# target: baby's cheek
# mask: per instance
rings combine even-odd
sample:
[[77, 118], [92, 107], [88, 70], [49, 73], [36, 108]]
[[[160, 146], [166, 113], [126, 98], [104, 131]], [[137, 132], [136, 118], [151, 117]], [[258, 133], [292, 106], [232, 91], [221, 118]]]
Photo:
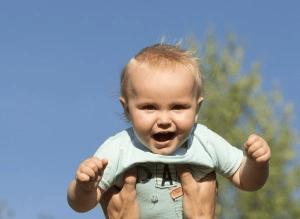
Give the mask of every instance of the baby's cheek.
[[188, 123], [193, 122], [197, 114], [193, 113], [195, 112], [191, 110], [188, 110], [185, 112], [177, 115], [176, 117], [178, 121], [184, 121]]
[[194, 125], [195, 121], [195, 118], [193, 118], [185, 116], [186, 117], [182, 117], [182, 119], [181, 119], [176, 122], [177, 124], [178, 129], [184, 131], [188, 130], [186, 131], [188, 131], [192, 129]]

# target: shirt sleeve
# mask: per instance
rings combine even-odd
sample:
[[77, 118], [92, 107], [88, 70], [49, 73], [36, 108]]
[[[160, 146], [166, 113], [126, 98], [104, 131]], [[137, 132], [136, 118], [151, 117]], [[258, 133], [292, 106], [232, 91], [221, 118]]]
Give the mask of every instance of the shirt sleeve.
[[223, 138], [217, 134], [212, 131], [208, 129], [208, 143], [213, 150], [213, 152], [211, 155], [216, 165], [216, 171], [226, 177], [232, 176], [237, 170], [240, 166], [242, 162], [243, 158], [243, 151], [235, 147], [230, 144]]

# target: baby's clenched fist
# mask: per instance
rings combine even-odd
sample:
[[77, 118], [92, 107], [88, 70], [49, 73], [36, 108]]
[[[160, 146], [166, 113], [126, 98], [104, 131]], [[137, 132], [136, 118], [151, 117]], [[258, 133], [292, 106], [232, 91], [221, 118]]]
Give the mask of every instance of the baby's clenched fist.
[[99, 158], [94, 157], [90, 158], [89, 158], [81, 163], [76, 173], [76, 177], [75, 178], [77, 182], [77, 185], [82, 189], [87, 191], [91, 191], [97, 187], [103, 175], [104, 170], [108, 164], [108, 160], [105, 158], [100, 160]]
[[251, 134], [245, 144], [245, 149], [247, 156], [247, 157], [251, 159], [257, 163], [265, 163], [269, 161], [271, 157], [271, 152], [270, 148], [267, 143], [264, 139], [254, 134]]

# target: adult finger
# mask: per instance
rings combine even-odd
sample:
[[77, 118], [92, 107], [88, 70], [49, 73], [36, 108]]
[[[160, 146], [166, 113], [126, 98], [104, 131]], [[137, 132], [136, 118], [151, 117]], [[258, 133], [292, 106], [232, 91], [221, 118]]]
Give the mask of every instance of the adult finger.
[[208, 173], [205, 177], [200, 180], [199, 182], [206, 182], [215, 181], [216, 179], [216, 175], [215, 171], [211, 171], [213, 172]]
[[126, 172], [124, 176], [124, 184], [122, 190], [124, 190], [128, 192], [130, 192], [134, 190], [135, 190], [136, 183], [137, 179], [137, 168], [135, 167], [131, 169]]
[[[106, 207], [107, 207], [110, 202], [113, 198], [113, 197], [118, 195], [120, 191], [116, 186], [111, 186], [113, 187], [109, 188], [109, 190], [104, 193], [103, 198], [104, 203]], [[112, 206], [116, 207], [113, 205], [117, 203], [113, 203]], [[117, 198], [113, 200], [117, 201], [115, 200], [119, 198]]]
[[193, 177], [191, 173], [191, 171], [188, 165], [178, 165], [176, 166], [179, 177], [181, 181], [182, 186], [186, 186], [184, 185], [190, 186], [191, 184], [196, 182]]
[[217, 172], [213, 171], [209, 173], [203, 178], [199, 181], [200, 184], [203, 188], [205, 192], [206, 190], [208, 194], [209, 192], [209, 190], [212, 194], [216, 195], [218, 191], [218, 182], [216, 178], [216, 173]]

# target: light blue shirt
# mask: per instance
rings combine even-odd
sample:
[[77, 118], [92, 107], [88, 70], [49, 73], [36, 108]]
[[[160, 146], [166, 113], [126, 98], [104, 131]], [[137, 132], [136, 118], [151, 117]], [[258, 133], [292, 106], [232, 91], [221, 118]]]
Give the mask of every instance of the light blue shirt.
[[122, 188], [124, 173], [133, 166], [138, 166], [138, 182], [136, 186], [137, 198], [140, 210], [141, 218], [182, 218], [182, 197], [173, 200], [170, 195], [170, 190], [180, 185], [180, 180], [177, 174], [175, 164], [189, 164], [194, 178], [198, 181], [208, 173], [214, 170], [226, 177], [233, 175], [242, 163], [243, 155], [242, 151], [232, 146], [225, 140], [217, 134], [200, 124], [195, 124], [192, 132], [188, 139], [186, 147], [181, 147], [169, 155], [165, 155], [155, 154], [141, 144], [135, 135], [133, 128], [129, 128], [108, 139], [99, 147], [94, 156], [100, 158], [108, 158], [108, 164], [99, 185], [105, 192], [110, 187], [114, 185]]

